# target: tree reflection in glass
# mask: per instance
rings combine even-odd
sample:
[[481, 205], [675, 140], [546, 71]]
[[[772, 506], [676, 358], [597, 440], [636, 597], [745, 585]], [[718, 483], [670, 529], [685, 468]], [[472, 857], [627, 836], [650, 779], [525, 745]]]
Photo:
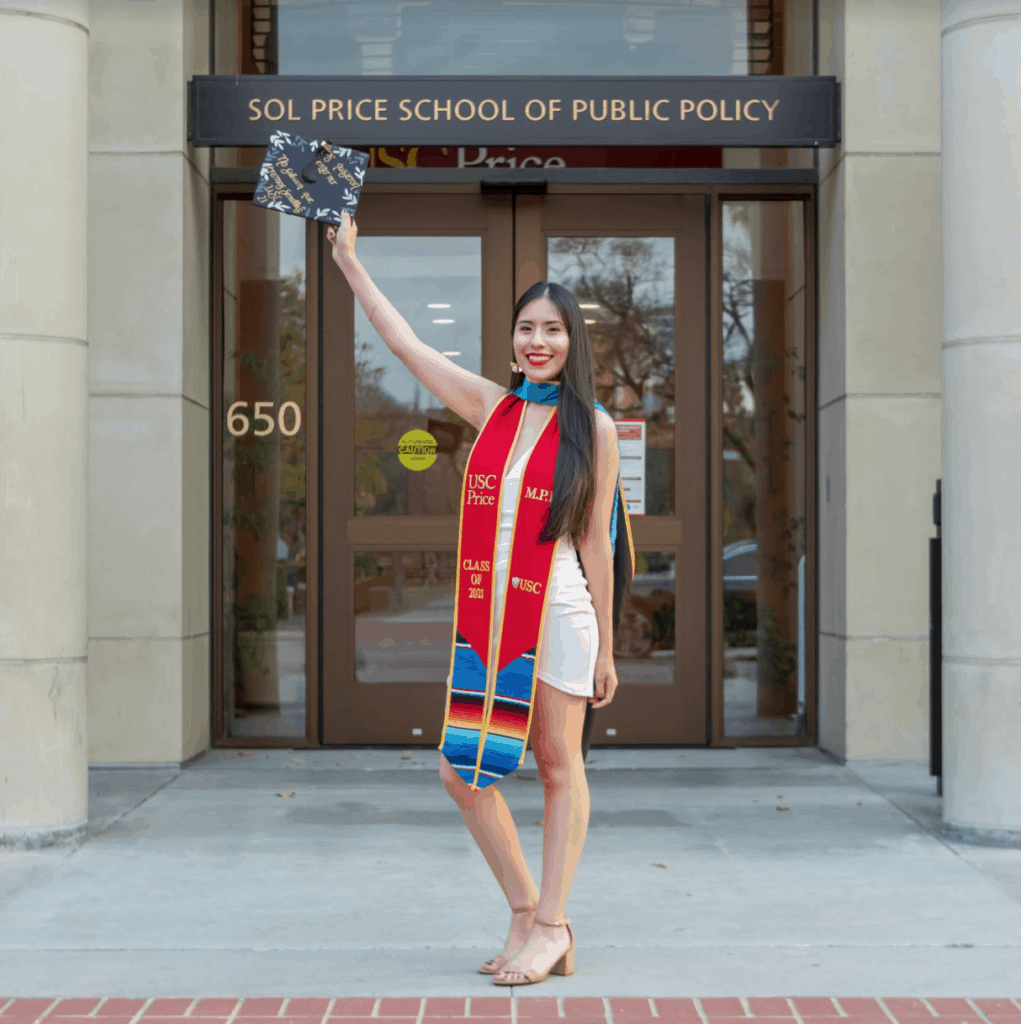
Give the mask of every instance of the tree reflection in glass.
[[[458, 515], [464, 467], [477, 431], [431, 395], [380, 339], [361, 306], [356, 304], [354, 365], [355, 417], [354, 515]], [[481, 238], [475, 237], [360, 236], [359, 258], [383, 291], [421, 339], [474, 373], [481, 374]], [[437, 459], [427, 470], [407, 470], [398, 460], [399, 439], [409, 430], [426, 430], [437, 439]]]
[[646, 481], [645, 512], [648, 516], [674, 514], [674, 242], [672, 238], [556, 237], [549, 240], [547, 277], [569, 288], [580, 303], [588, 324], [596, 371], [596, 396], [614, 419], [642, 418], [646, 420]]
[[725, 653], [725, 731], [727, 735], [795, 735], [804, 731], [804, 592], [805, 464], [804, 262], [801, 250], [802, 212], [799, 202], [724, 203], [724, 226], [722, 426], [723, 440], [723, 569]]
[[301, 736], [305, 733], [306, 481], [306, 365], [304, 260], [305, 222], [233, 200], [224, 204], [223, 315], [224, 329], [222, 461], [223, 545], [223, 708], [230, 736]]

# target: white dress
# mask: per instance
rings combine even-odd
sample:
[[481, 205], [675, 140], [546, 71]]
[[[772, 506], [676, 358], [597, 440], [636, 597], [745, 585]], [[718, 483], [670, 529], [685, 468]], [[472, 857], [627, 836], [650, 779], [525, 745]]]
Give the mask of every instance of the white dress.
[[[537, 677], [565, 693], [588, 698], [594, 694], [594, 676], [599, 640], [597, 620], [587, 581], [582, 571], [576, 548], [568, 535], [558, 539], [552, 568], [545, 623], [537, 660]], [[525, 463], [531, 449], [523, 453], [504, 479], [495, 573], [494, 635], [491, 659], [495, 657], [504, 590], [506, 583], [514, 514]]]

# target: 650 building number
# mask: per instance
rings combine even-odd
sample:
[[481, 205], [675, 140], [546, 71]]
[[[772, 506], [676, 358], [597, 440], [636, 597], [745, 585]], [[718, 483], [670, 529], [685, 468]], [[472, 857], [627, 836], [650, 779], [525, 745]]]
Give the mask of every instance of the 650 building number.
[[[256, 401], [254, 405], [253, 419], [258, 423], [262, 422], [266, 424], [265, 429], [253, 429], [254, 436], [265, 436], [273, 432], [274, 426], [278, 426], [281, 433], [285, 436], [291, 437], [297, 433], [301, 425], [301, 414], [299, 406], [293, 401], [287, 401], [281, 404], [275, 421], [273, 416], [263, 410], [272, 408], [275, 403], [267, 401]], [[240, 410], [247, 409], [249, 403], [245, 401], [236, 401], [229, 408], [227, 416], [229, 432], [234, 436], [242, 436], [248, 432], [251, 426], [248, 416]], [[289, 409], [293, 411], [293, 424], [289, 429], [286, 425], [286, 413]]]

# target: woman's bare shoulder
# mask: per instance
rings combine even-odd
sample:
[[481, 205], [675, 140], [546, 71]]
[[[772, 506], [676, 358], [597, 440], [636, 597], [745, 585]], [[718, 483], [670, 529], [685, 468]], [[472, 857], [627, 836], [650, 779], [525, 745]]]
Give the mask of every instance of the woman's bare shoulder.
[[614, 421], [606, 411], [597, 408], [595, 411], [595, 420], [597, 433], [607, 440], [612, 436], [616, 437], [616, 429]]

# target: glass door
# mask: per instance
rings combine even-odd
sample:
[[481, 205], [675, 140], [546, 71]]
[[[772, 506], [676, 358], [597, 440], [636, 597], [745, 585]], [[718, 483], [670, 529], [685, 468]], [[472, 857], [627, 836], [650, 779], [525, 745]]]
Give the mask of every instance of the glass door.
[[[707, 743], [706, 542], [706, 201], [702, 195], [481, 195], [477, 192], [400, 194], [365, 190], [359, 210], [358, 254], [377, 282], [423, 340], [491, 380], [509, 385], [510, 319], [514, 297], [543, 276], [572, 288], [587, 315], [597, 360], [597, 394], [627, 441], [624, 477], [635, 498], [631, 523], [638, 565], [615, 645], [620, 689], [612, 705], [598, 712], [593, 744]], [[477, 432], [440, 404], [390, 352], [371, 326], [323, 247], [323, 743], [437, 743], [440, 735], [454, 611], [454, 567], [462, 473]], [[419, 468], [400, 454], [414, 443], [414, 431], [427, 431], [438, 441], [435, 460]]]
[[[370, 324], [323, 244], [323, 743], [438, 743], [450, 663], [459, 505], [463, 471], [477, 431], [436, 400], [391, 352]], [[421, 339], [474, 372], [498, 381], [509, 377], [505, 348], [512, 306], [512, 200], [471, 192], [399, 194], [365, 190], [358, 209], [358, 254], [369, 273]], [[425, 430], [437, 441], [434, 460], [403, 458]]]
[[[543, 277], [571, 288], [586, 314], [596, 360], [597, 397], [617, 422], [637, 566], [614, 646], [620, 689], [614, 703], [596, 713], [593, 744], [804, 743], [814, 730], [814, 476], [811, 247], [811, 204], [804, 195], [744, 197], [556, 186], [546, 195], [479, 194], [475, 186], [364, 191], [358, 217], [360, 258], [422, 339], [488, 379], [509, 385], [510, 317], [516, 295]], [[322, 227], [251, 206], [250, 186], [217, 186], [213, 419], [220, 431], [214, 442], [214, 728], [219, 744], [438, 743], [454, 613], [454, 567], [462, 473], [476, 433], [421, 387], [370, 326], [331, 258]], [[417, 430], [437, 440], [435, 458], [417, 462], [413, 455]]]
[[628, 497], [636, 559], [635, 574], [615, 642], [614, 660], [620, 685], [613, 703], [596, 712], [592, 745], [656, 743], [699, 744], [707, 743], [707, 551], [706, 421], [707, 325], [707, 197], [688, 194], [590, 194], [518, 196], [516, 221], [517, 285], [519, 292], [540, 278], [559, 282], [574, 293], [585, 314], [596, 362], [596, 397], [617, 422], [622, 477]]
[[718, 708], [714, 740], [734, 743], [805, 743], [813, 733], [814, 697], [810, 668], [814, 661], [814, 504], [812, 392], [814, 375], [812, 335], [811, 207], [807, 199], [744, 198], [720, 202], [719, 215], [723, 271], [720, 282], [719, 390], [714, 402], [721, 444], [717, 450], [714, 520], [722, 540], [722, 551], [715, 552], [714, 605], [722, 639], [713, 645], [723, 656], [713, 675]]
[[228, 187], [217, 190], [214, 289], [213, 423], [219, 425], [214, 447], [213, 597], [218, 611], [213, 621], [215, 671], [214, 728], [217, 741], [226, 745], [290, 745], [312, 740], [316, 715], [315, 659], [305, 657], [316, 649], [316, 580], [315, 569], [317, 492], [316, 487], [316, 371], [309, 314], [314, 312], [315, 283], [307, 275], [309, 243], [316, 239], [303, 220], [251, 205], [251, 189]]

